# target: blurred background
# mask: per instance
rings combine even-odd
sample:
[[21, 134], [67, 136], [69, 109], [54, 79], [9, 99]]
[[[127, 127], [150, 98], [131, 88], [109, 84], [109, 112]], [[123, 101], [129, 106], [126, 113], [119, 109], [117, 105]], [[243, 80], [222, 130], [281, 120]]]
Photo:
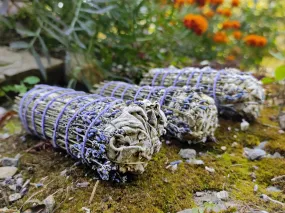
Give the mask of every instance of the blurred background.
[[[254, 72], [256, 77], [263, 79], [264, 83], [271, 83], [276, 81], [274, 72], [278, 67], [284, 75], [285, 35], [285, 7], [284, 0], [155, 0], [151, 1], [145, 0], [30, 0], [1, 0], [0, 5], [0, 44], [1, 48], [0, 57], [0, 74], [5, 71], [0, 95], [5, 98], [9, 92], [21, 93], [26, 91], [30, 86], [41, 81], [62, 84], [69, 87], [84, 89], [88, 90], [94, 84], [106, 78], [138, 83], [143, 73], [153, 67], [164, 67], [172, 65], [177, 67], [192, 66], [200, 67], [209, 65], [216, 68], [235, 67], [245, 71]], [[22, 56], [28, 51], [32, 58]], [[28, 67], [23, 64], [31, 60]], [[19, 65], [19, 56], [22, 61]]]

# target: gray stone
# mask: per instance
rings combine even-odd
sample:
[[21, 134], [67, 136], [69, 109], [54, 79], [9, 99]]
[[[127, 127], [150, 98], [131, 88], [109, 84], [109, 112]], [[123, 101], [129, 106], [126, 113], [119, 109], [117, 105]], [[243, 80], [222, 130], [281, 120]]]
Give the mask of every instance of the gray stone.
[[194, 159], [196, 156], [196, 150], [192, 149], [181, 149], [179, 153], [180, 156], [185, 159]]
[[13, 193], [15, 194], [11, 194], [9, 197], [9, 201], [12, 202], [16, 201], [17, 200], [21, 199], [21, 197], [22, 197], [20, 193]]
[[265, 189], [269, 192], [281, 192], [283, 191], [278, 188], [274, 186], [270, 186]]
[[252, 149], [248, 148], [244, 148], [244, 155], [250, 160], [257, 160], [263, 158], [266, 154], [266, 152], [264, 150], [257, 148]]
[[[18, 51], [16, 52], [6, 47], [0, 47], [0, 83], [7, 81], [19, 81], [23, 79], [23, 76], [36, 75], [40, 76], [39, 68], [33, 56], [27, 51]], [[64, 66], [63, 61], [58, 59], [51, 58], [50, 65], [45, 58], [41, 58], [42, 63], [48, 74], [52, 74], [53, 80], [57, 78], [61, 78], [63, 76], [63, 72], [60, 73], [60, 71]]]
[[270, 157], [275, 158], [283, 158], [283, 156], [278, 152], [276, 152]]
[[186, 160], [187, 163], [195, 165], [204, 165], [204, 161], [202, 160], [193, 159], [190, 159]]
[[90, 182], [84, 182], [80, 183], [77, 183], [76, 186], [81, 188], [85, 188], [88, 187], [89, 183]]
[[44, 203], [46, 207], [44, 211], [42, 212], [45, 213], [52, 213], [54, 209], [55, 205], [55, 200], [53, 196], [54, 195], [49, 195], [48, 197], [43, 200], [43, 204]]
[[0, 179], [5, 179], [9, 177], [11, 177], [15, 175], [18, 169], [16, 168], [18, 167], [0, 167]]
[[216, 195], [218, 198], [225, 201], [229, 199], [229, 193], [226, 191], [219, 191], [221, 192], [217, 192]]
[[14, 157], [16, 158], [12, 158], [6, 157], [2, 158], [1, 161], [2, 166], [12, 166], [17, 167], [19, 163], [20, 155], [18, 154]]
[[262, 142], [257, 146], [255, 148], [264, 150], [266, 145], [268, 142], [269, 141], [264, 141]]
[[281, 128], [281, 129], [285, 130], [285, 114], [283, 111], [283, 115], [282, 113], [279, 117], [279, 124]]

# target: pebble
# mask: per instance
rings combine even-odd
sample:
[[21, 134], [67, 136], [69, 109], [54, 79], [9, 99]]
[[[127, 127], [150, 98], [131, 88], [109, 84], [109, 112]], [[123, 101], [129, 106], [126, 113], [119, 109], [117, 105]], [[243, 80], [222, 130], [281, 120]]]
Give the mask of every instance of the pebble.
[[0, 167], [0, 179], [5, 179], [9, 177], [11, 177], [15, 175], [18, 169], [17, 168], [17, 167], [10, 166], [8, 167]]
[[279, 116], [279, 122], [281, 129], [285, 130], [285, 113], [283, 113], [283, 114]]
[[269, 192], [281, 192], [283, 191], [278, 188], [274, 186], [270, 186], [265, 189]]
[[43, 200], [43, 202], [45, 205], [46, 206], [44, 211], [42, 212], [45, 213], [49, 213], [53, 212], [55, 205], [55, 200], [53, 196], [54, 195], [49, 195], [48, 197]]
[[9, 197], [9, 201], [12, 202], [16, 201], [17, 200], [21, 199], [22, 195], [19, 193], [13, 193], [15, 194], [11, 194]]
[[254, 147], [260, 149], [264, 150], [266, 145], [268, 142], [269, 141], [265, 141], [261, 142], [258, 146]]
[[249, 123], [245, 120], [243, 119], [240, 125], [240, 129], [243, 131], [245, 131], [249, 129]]
[[279, 152], [275, 152], [271, 157], [272, 158], [283, 158], [283, 157]]
[[208, 172], [213, 173], [215, 172], [215, 169], [210, 167], [205, 166], [205, 168]]
[[225, 201], [229, 199], [229, 193], [228, 192], [223, 190], [224, 191], [217, 192], [216, 195], [219, 199]]
[[226, 146], [222, 146], [221, 148], [224, 152], [227, 148]]
[[266, 155], [266, 152], [264, 150], [257, 148], [252, 149], [248, 148], [244, 148], [244, 155], [250, 160], [256, 160], [260, 159]]
[[259, 187], [258, 186], [256, 183], [254, 186], [254, 192], [257, 192]]
[[233, 142], [231, 146], [234, 148], [238, 147], [239, 144], [237, 142]]
[[80, 183], [78, 183], [77, 182], [76, 187], [84, 188], [88, 187], [89, 183], [90, 182], [84, 182]]
[[21, 154], [18, 154], [14, 157], [16, 158], [12, 158], [6, 157], [2, 158], [1, 161], [2, 166], [12, 166], [17, 167], [19, 163], [20, 155]]
[[186, 160], [187, 163], [195, 165], [204, 165], [204, 161], [202, 160], [193, 159], [190, 159]]
[[196, 150], [192, 149], [181, 149], [179, 152], [179, 154], [182, 158], [187, 159], [194, 159], [196, 156]]
[[281, 130], [278, 130], [279, 135], [280, 134], [284, 134], [285, 132], [285, 131]]
[[176, 165], [182, 163], [182, 160], [178, 160], [176, 161], [170, 162], [170, 165]]

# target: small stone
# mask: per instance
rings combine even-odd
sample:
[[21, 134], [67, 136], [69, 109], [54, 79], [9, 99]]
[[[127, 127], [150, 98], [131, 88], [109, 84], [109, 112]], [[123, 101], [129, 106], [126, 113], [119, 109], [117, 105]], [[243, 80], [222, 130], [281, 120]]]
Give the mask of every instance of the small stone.
[[19, 186], [22, 186], [23, 184], [23, 178], [19, 177], [21, 178], [17, 178], [16, 180], [16, 184]]
[[274, 186], [270, 186], [265, 189], [269, 192], [281, 192], [283, 191], [278, 188]]
[[258, 170], [260, 168], [257, 166], [253, 166], [251, 167], [255, 170]]
[[90, 182], [83, 182], [82, 183], [78, 183], [77, 182], [76, 187], [82, 188], [84, 188], [88, 187], [89, 183]]
[[285, 113], [283, 112], [279, 117], [279, 124], [281, 128], [281, 129], [285, 130]]
[[228, 131], [231, 131], [232, 130], [231, 127], [228, 127]]
[[285, 131], [281, 130], [278, 130], [279, 135], [280, 134], [284, 134], [285, 132]]
[[245, 131], [249, 129], [249, 123], [245, 120], [243, 119], [240, 125], [240, 129], [243, 131]]
[[5, 108], [1, 107], [0, 108], [0, 117], [2, 117], [7, 111]]
[[265, 141], [261, 142], [258, 146], [254, 147], [260, 149], [264, 150], [266, 145], [268, 142], [269, 141]]
[[231, 147], [235, 148], [238, 147], [239, 144], [237, 142], [233, 142], [231, 146]]
[[67, 172], [67, 169], [64, 169], [64, 170], [60, 172], [60, 176], [66, 176]]
[[252, 179], [256, 179], [256, 175], [255, 172], [252, 172], [250, 175]]
[[9, 201], [12, 202], [16, 201], [17, 200], [21, 199], [21, 197], [22, 197], [20, 193], [13, 193], [15, 194], [11, 194], [9, 197]]
[[83, 207], [82, 206], [82, 210], [86, 212], [84, 213], [91, 213], [91, 210], [89, 208]]
[[229, 193], [226, 191], [219, 191], [221, 192], [217, 192], [216, 195], [219, 199], [225, 201], [229, 199]]
[[177, 170], [178, 166], [178, 164], [173, 164], [175, 165], [171, 165], [169, 169], [173, 172], [175, 172]]
[[18, 167], [14, 167], [12, 166], [10, 167], [0, 167], [0, 179], [5, 179], [9, 177], [11, 177], [15, 175], [18, 169], [16, 168]]
[[256, 148], [255, 149], [245, 148], [244, 149], [244, 155], [250, 160], [256, 160], [260, 159], [266, 155], [266, 152], [264, 150]]
[[193, 159], [189, 159], [185, 161], [187, 162], [187, 163], [195, 165], [203, 165], [204, 163], [204, 161], [202, 160]]
[[18, 153], [18, 156], [17, 154], [15, 158], [13, 158], [5, 157], [1, 159], [1, 162], [2, 166], [12, 166], [17, 167], [19, 162], [20, 155]]
[[166, 145], [170, 145], [172, 143], [168, 140], [165, 141]]
[[45, 213], [49, 213], [53, 212], [55, 205], [55, 200], [53, 196], [54, 195], [49, 195], [48, 197], [43, 200], [43, 204], [44, 203], [46, 207], [44, 211], [42, 212]]
[[236, 139], [237, 137], [237, 135], [232, 136]]
[[196, 150], [192, 149], [181, 149], [179, 153], [180, 156], [185, 159], [194, 159], [196, 156]]
[[257, 192], [259, 187], [258, 186], [256, 183], [254, 186], [254, 192]]
[[224, 152], [227, 148], [226, 146], [222, 146], [221, 148]]
[[270, 157], [275, 158], [283, 158], [281, 154], [278, 152], [276, 152]]
[[210, 167], [205, 166], [205, 168], [208, 172], [213, 173], [215, 172], [215, 169]]

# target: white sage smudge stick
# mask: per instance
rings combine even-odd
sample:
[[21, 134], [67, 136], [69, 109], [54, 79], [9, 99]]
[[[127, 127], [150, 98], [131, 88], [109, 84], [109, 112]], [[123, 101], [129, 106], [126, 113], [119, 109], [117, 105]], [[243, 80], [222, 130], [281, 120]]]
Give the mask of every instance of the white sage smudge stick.
[[177, 86], [181, 87], [186, 86], [190, 86], [193, 88], [201, 88], [202, 92], [214, 98], [220, 114], [230, 118], [234, 117], [241, 118], [245, 118], [248, 120], [254, 120], [259, 116], [262, 105], [264, 101], [264, 90], [261, 83], [250, 74], [244, 73], [236, 69], [230, 68], [221, 70], [217, 70], [207, 67], [201, 69], [199, 68], [188, 67], [181, 69], [173, 67], [167, 68], [155, 68], [146, 73], [140, 84], [140, 85], [163, 86]]
[[191, 143], [205, 142], [208, 138], [214, 140], [214, 133], [218, 125], [217, 110], [214, 100], [208, 96], [200, 92], [192, 90], [188, 88], [171, 87], [167, 88], [163, 87], [156, 87], [146, 86], [142, 87], [135, 85], [117, 81], [113, 81], [109, 82], [103, 82], [99, 85], [95, 85], [92, 92], [104, 96], [114, 97], [134, 101], [146, 99], [159, 102], [168, 120], [168, 124], [166, 128], [169, 135], [183, 141], [187, 141]]
[[159, 137], [165, 133], [166, 118], [158, 103], [146, 100], [130, 103], [126, 103], [118, 99], [80, 92], [69, 89], [44, 85], [38, 85], [25, 94], [21, 99], [16, 100], [18, 113], [23, 125], [28, 132], [37, 136], [43, 139], [50, 139], [54, 147], [64, 149], [68, 154], [86, 164], [96, 171], [101, 179], [105, 180], [122, 181], [121, 175], [126, 172], [135, 173], [142, 173], [154, 154], [159, 151], [161, 144]]

